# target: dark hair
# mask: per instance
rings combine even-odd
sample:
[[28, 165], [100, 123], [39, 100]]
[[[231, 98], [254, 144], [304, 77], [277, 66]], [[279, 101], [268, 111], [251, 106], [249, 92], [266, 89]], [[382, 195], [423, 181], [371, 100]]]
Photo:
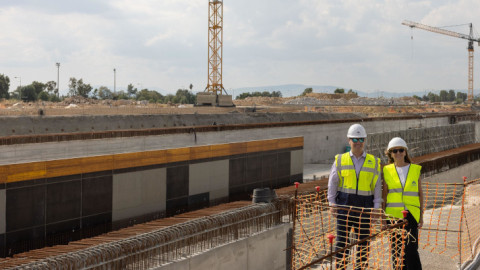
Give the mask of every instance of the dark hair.
[[[394, 163], [394, 160], [392, 156], [390, 151], [388, 149], [385, 151], [385, 155], [386, 155], [388, 160], [388, 164], [390, 164]], [[404, 148], [405, 150], [406, 156], [405, 154], [404, 161], [408, 163], [412, 163], [411, 159], [408, 153], [408, 150]]]

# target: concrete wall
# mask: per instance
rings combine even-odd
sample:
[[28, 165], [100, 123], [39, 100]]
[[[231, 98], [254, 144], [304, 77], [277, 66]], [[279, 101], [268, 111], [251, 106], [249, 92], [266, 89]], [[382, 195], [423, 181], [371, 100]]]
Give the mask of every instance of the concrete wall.
[[262, 270], [266, 269], [277, 270], [286, 270], [286, 264], [287, 232], [291, 228], [291, 224], [287, 223], [266, 231], [232, 243], [218, 247], [186, 259], [153, 269], [160, 270], [202, 270], [206, 269], [213, 270], [219, 270], [223, 269], [234, 270]]
[[229, 114], [174, 114], [152, 115], [102, 115], [94, 116], [90, 115], [70, 116], [51, 116], [33, 117], [29, 116], [9, 117], [0, 117], [2, 125], [2, 129], [0, 129], [0, 136], [23, 135], [59, 133], [88, 132], [96, 131], [119, 130], [144, 129], [170, 127], [192, 126], [211, 125], [215, 123], [219, 125], [224, 124], [239, 124], [258, 123], [281, 122], [304, 121], [324, 120], [333, 119], [344, 119], [361, 118], [356, 114], [346, 113], [342, 114], [314, 113], [234, 113]]
[[[215, 132], [199, 132], [195, 134], [179, 134], [143, 137], [135, 137], [95, 140], [35, 144], [13, 145], [2, 146], [0, 153], [0, 164], [20, 163], [24, 162], [49, 160], [120, 153], [138, 152], [145, 151], [224, 143], [228, 143], [267, 139], [283, 138], [300, 136], [304, 136], [304, 163], [321, 163], [332, 159], [335, 155], [344, 151], [347, 144], [346, 132], [352, 123], [337, 123], [333, 124], [327, 124], [303, 126], [283, 127], [264, 129], [255, 129]], [[430, 118], [407, 120], [391, 120], [367, 122], [363, 123], [368, 133], [375, 133], [421, 127], [430, 127], [448, 124], [448, 117]]]
[[426, 177], [422, 180], [425, 182], [440, 183], [463, 183], [463, 177], [465, 176], [467, 177], [467, 181], [476, 179], [480, 178], [480, 160], [477, 160], [466, 164], [434, 175]]
[[166, 168], [160, 168], [158, 169], [146, 170], [134, 172], [122, 173], [113, 175], [112, 206], [112, 220], [115, 221], [157, 212], [162, 212], [166, 211]]

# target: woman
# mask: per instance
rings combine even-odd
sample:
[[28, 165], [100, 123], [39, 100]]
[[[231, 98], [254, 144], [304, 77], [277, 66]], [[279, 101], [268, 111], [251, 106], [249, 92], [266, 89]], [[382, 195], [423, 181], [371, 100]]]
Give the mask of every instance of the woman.
[[[406, 142], [402, 138], [396, 137], [389, 142], [386, 154], [388, 157], [389, 164], [383, 167], [384, 180], [388, 188], [385, 213], [398, 218], [403, 218], [403, 209], [408, 211], [407, 217], [408, 225], [405, 226], [405, 230], [409, 233], [409, 238], [404, 240], [405, 248], [404, 256], [401, 261], [402, 269], [417, 270], [422, 268], [418, 251], [418, 229], [423, 226], [423, 195], [420, 176], [421, 166], [411, 163]], [[401, 248], [402, 242], [398, 243], [399, 237], [397, 237], [397, 243], [392, 243], [393, 264], [399, 266], [397, 262], [399, 254], [398, 248]], [[396, 251], [393, 247], [397, 247]]]

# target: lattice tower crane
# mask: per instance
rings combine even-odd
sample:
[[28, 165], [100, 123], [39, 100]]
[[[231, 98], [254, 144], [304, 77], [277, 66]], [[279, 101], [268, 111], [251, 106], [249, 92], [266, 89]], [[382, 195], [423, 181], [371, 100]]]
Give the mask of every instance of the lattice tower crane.
[[208, 25], [208, 82], [204, 92], [197, 94], [197, 105], [235, 106], [232, 101], [232, 96], [227, 94], [224, 88], [222, 80], [223, 65], [222, 61], [223, 53], [223, 1], [219, 0], [209, 0]]
[[468, 40], [468, 48], [467, 46], [469, 63], [468, 64], [468, 89], [467, 102], [473, 102], [473, 67], [474, 51], [473, 42], [477, 42], [480, 47], [480, 38], [476, 38], [473, 34], [473, 27], [472, 23], [469, 24], [470, 30], [469, 35], [459, 33], [443, 29], [405, 20], [401, 24], [408, 26], [413, 29], [413, 28], [417, 28], [432, 32], [437, 33]]
[[223, 94], [224, 90], [222, 79], [222, 75], [223, 67], [222, 63], [223, 49], [223, 1], [217, 0], [209, 0], [209, 6], [208, 45], [208, 83], [206, 89], [207, 91], [215, 93], [216, 95]]

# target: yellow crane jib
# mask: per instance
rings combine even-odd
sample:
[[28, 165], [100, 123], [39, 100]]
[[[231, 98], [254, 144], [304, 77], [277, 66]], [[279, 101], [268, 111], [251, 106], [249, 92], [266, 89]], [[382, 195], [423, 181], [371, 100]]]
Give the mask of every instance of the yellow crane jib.
[[430, 26], [423, 24], [406, 20], [403, 20], [402, 25], [408, 26], [413, 29], [416, 28], [432, 32], [454, 37], [468, 40], [468, 48], [467, 46], [469, 60], [468, 69], [468, 90], [467, 101], [473, 103], [473, 63], [474, 51], [473, 42], [477, 42], [480, 47], [480, 38], [475, 37], [473, 33], [473, 27], [472, 23], [469, 24], [470, 30], [469, 35], [459, 33], [451, 31], [436, 27]]

